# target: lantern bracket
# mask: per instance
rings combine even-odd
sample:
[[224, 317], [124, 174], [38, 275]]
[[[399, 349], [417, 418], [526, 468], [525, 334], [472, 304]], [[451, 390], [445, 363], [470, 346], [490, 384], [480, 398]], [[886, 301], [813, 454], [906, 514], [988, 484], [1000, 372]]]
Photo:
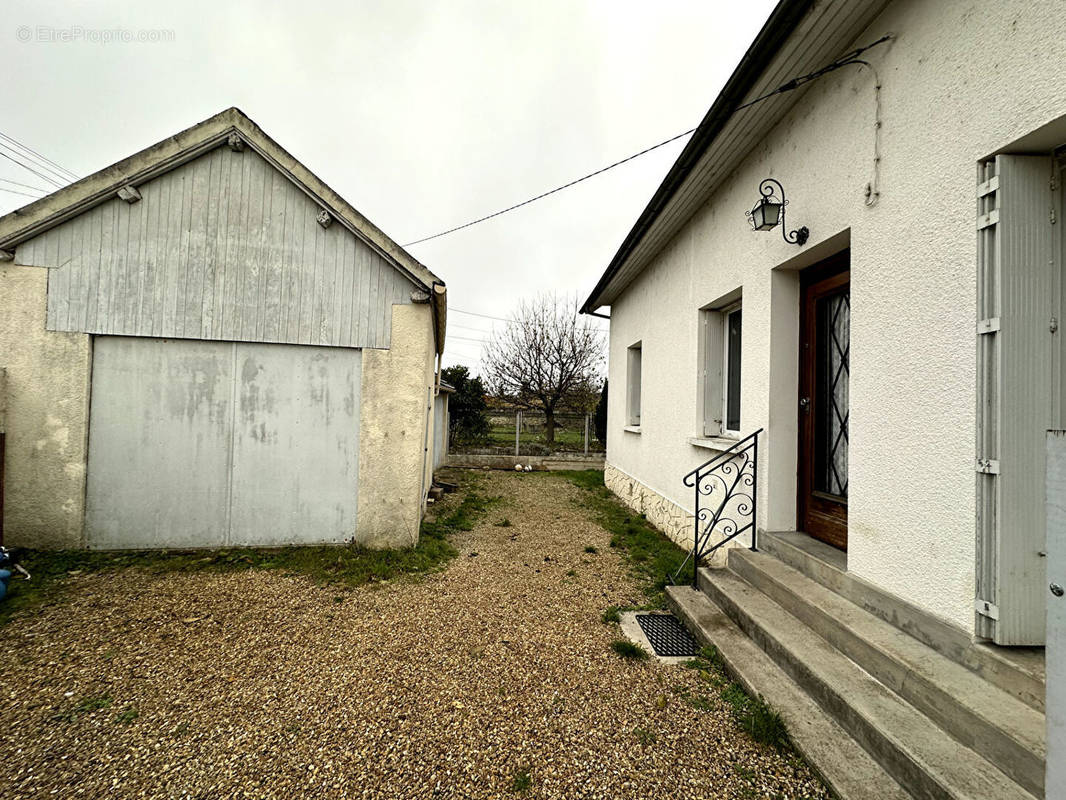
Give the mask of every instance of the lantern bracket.
[[778, 220], [771, 227], [781, 226], [782, 236], [785, 242], [802, 246], [809, 239], [809, 230], [806, 226], [802, 226], [790, 232], [786, 232], [787, 228], [785, 224], [786, 208], [789, 202], [786, 198], [781, 183], [772, 178], [766, 178], [759, 184], [760, 198], [752, 210], [744, 212], [754, 230], [759, 230], [755, 219], [756, 213], [766, 205], [780, 205]]

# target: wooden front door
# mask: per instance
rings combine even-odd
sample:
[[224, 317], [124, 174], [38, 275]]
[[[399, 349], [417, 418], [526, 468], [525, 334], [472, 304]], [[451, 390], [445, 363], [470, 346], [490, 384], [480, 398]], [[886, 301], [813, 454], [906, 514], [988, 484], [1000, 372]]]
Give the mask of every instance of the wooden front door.
[[845, 251], [801, 273], [800, 367], [799, 402], [798, 526], [800, 530], [835, 547], [847, 549], [848, 446], [850, 323], [850, 253]]

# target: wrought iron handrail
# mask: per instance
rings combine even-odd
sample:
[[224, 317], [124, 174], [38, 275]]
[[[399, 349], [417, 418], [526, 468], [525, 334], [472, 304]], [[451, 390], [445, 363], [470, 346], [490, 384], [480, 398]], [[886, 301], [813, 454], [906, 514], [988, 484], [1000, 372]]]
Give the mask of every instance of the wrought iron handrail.
[[[763, 432], [762, 428], [739, 440], [683, 477], [683, 484], [694, 489], [694, 541], [692, 549], [673, 576], [675, 584], [691, 558], [693, 564], [692, 573], [692, 586], [697, 587], [699, 560], [707, 557], [742, 533], [751, 530], [751, 551], [757, 550], [757, 482], [758, 436]], [[722, 536], [721, 540], [708, 547], [711, 537], [716, 531]], [[708, 498], [709, 503], [701, 507], [701, 497]], [[746, 518], [751, 518], [745, 525], [740, 523]]]

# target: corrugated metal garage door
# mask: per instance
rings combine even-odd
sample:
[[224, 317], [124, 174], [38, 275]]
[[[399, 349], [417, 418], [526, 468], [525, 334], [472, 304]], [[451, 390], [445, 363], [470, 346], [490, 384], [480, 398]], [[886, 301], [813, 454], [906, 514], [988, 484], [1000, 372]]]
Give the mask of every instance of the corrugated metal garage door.
[[86, 527], [90, 548], [199, 547], [235, 544], [270, 545], [292, 543], [338, 542], [355, 535], [357, 500], [361, 350], [341, 348], [101, 336], [94, 339]]

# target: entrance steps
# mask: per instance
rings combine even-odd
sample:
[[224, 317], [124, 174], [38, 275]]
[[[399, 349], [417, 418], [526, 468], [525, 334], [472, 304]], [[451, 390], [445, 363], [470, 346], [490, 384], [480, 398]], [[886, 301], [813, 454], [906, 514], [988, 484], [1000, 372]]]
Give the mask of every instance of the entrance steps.
[[699, 588], [669, 587], [666, 593], [678, 614], [701, 640], [716, 646], [730, 672], [753, 694], [761, 694], [784, 717], [796, 746], [842, 798], [934, 798], [1028, 800], [1042, 797], [1045, 759], [1042, 666], [1038, 653], [1023, 653], [1020, 658], [970, 644], [963, 633], [847, 574], [839, 551], [820, 551], [819, 544], [797, 534], [762, 534], [759, 541], [764, 552], [730, 549], [727, 569], [699, 569]]

